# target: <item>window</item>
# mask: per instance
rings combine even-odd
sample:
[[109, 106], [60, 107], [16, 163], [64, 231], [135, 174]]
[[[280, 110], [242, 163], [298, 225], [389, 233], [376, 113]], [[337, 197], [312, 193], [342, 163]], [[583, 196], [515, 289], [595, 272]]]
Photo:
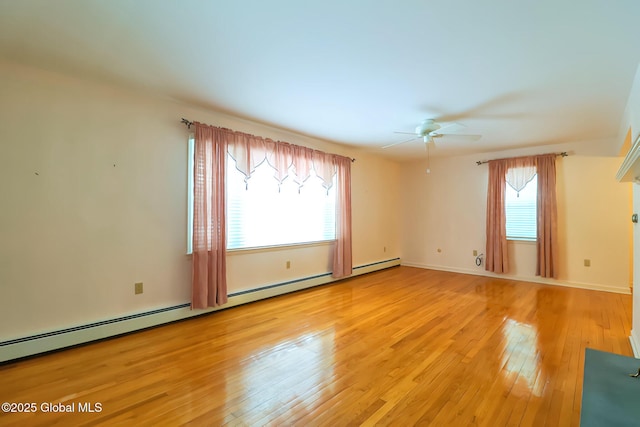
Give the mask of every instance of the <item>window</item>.
[[506, 185], [505, 198], [506, 222], [506, 230], [507, 238], [511, 240], [520, 240], [535, 241], [537, 237], [537, 224], [536, 226], [537, 211], [536, 207], [537, 201], [537, 175], [534, 176], [518, 194], [509, 184]]
[[226, 184], [227, 236], [227, 249], [248, 248], [331, 240], [335, 239], [335, 184], [327, 191], [322, 182], [313, 172], [301, 188], [290, 175], [279, 185], [273, 175], [274, 170], [266, 161], [259, 165], [245, 183], [245, 175], [235, 168], [235, 160], [228, 155]]
[[[234, 158], [227, 156], [226, 187], [227, 249], [238, 249], [304, 243], [333, 240], [336, 238], [335, 222], [336, 203], [335, 184], [328, 190], [322, 185], [322, 180], [312, 173], [301, 188], [289, 175], [280, 186], [274, 176], [274, 170], [266, 161], [259, 165], [245, 182], [245, 175], [236, 169]], [[194, 138], [192, 134], [189, 139], [188, 160], [188, 232], [187, 253], [192, 253], [193, 213], [193, 176]]]

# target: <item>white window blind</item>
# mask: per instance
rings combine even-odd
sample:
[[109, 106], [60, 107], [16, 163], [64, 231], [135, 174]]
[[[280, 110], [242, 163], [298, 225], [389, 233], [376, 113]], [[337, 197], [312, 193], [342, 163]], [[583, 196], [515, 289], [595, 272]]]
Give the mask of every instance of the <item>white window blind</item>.
[[260, 164], [245, 183], [245, 176], [236, 169], [234, 159], [229, 155], [227, 166], [226, 186], [227, 220], [227, 249], [234, 249], [259, 247], [335, 240], [335, 184], [329, 191], [322, 185], [322, 181], [313, 172], [301, 188], [289, 175], [280, 186], [273, 175], [274, 170], [266, 161]]
[[506, 221], [506, 230], [507, 238], [513, 240], [530, 240], [535, 241], [537, 234], [537, 211], [536, 207], [537, 195], [537, 174], [533, 179], [527, 183], [525, 187], [518, 193], [508, 184], [506, 186], [505, 199]]

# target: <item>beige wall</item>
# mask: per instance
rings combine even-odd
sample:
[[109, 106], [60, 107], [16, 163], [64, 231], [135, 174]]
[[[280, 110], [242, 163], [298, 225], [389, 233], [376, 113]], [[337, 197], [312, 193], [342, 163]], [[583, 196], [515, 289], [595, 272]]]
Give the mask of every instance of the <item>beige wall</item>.
[[[629, 292], [629, 222], [628, 215], [629, 191], [628, 184], [620, 184], [614, 178], [622, 159], [615, 157], [573, 155], [557, 160], [557, 179], [560, 256], [560, 276], [558, 281], [540, 279], [535, 276], [535, 243], [523, 242], [509, 242], [509, 252], [511, 257], [509, 277], [621, 292]], [[485, 253], [486, 192], [488, 175], [487, 165], [477, 166], [474, 162], [485, 158], [497, 158], [531, 153], [513, 153], [503, 152], [477, 156], [466, 156], [431, 159], [431, 174], [425, 174], [425, 162], [414, 162], [403, 166], [401, 179], [404, 187], [402, 204], [403, 208], [402, 255], [403, 264], [479, 274], [485, 274], [484, 267], [476, 267], [473, 250]], [[538, 152], [557, 151], [559, 147], [547, 147]], [[584, 267], [584, 259], [591, 259], [591, 267]]]
[[[398, 203], [399, 165], [367, 153], [192, 106], [122, 89], [79, 80], [12, 64], [0, 63], [0, 190], [2, 205], [0, 216], [0, 341], [188, 302], [190, 298], [190, 258], [186, 254], [187, 129], [178, 121], [182, 117], [358, 158], [353, 170], [354, 266], [363, 265], [400, 256]], [[330, 271], [331, 245], [230, 253], [228, 260], [229, 289], [232, 293]], [[133, 283], [144, 281], [144, 294], [134, 296]], [[291, 269], [285, 269], [286, 260], [291, 261]]]

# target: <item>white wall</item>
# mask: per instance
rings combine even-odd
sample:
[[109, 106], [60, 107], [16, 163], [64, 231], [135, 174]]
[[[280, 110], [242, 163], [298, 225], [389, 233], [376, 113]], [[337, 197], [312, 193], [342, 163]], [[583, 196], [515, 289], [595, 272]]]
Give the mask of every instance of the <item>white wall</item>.
[[[357, 158], [352, 170], [355, 267], [400, 256], [398, 203], [399, 165], [370, 154], [219, 113], [128, 90], [80, 80], [8, 63], [0, 63], [0, 278], [0, 341], [189, 302], [190, 298], [190, 257], [186, 255], [187, 128], [178, 121], [182, 117]], [[329, 272], [331, 245], [322, 245], [229, 254], [228, 280], [230, 293]], [[144, 294], [134, 295], [133, 284], [144, 281]], [[285, 270], [285, 260], [291, 261], [291, 270]]]
[[[573, 146], [573, 155], [557, 160], [557, 180], [560, 257], [560, 275], [558, 281], [535, 277], [535, 243], [523, 242], [509, 242], [510, 272], [506, 277], [629, 293], [629, 201], [630, 197], [629, 184], [619, 184], [614, 178], [622, 159], [616, 157], [588, 156], [579, 154], [579, 148]], [[431, 159], [431, 173], [427, 175], [424, 160], [403, 165], [401, 178], [404, 187], [403, 199], [402, 264], [487, 275], [483, 267], [476, 267], [473, 250], [485, 253], [486, 197], [488, 170], [486, 165], [476, 166], [476, 160], [532, 154], [531, 150], [522, 151], [492, 153], [482, 156], [466, 156]], [[563, 147], [536, 148], [538, 153], [561, 151]], [[585, 147], [584, 152], [597, 153], [597, 147]], [[591, 267], [584, 267], [584, 259], [591, 259]]]

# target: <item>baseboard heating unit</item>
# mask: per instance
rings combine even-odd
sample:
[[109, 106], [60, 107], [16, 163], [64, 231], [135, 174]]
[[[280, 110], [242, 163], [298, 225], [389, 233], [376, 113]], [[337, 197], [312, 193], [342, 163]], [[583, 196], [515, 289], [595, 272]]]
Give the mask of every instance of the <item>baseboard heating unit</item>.
[[[204, 310], [190, 310], [190, 302], [176, 305], [91, 323], [32, 335], [0, 342], [0, 363], [68, 347], [116, 336], [197, 316], [247, 303], [256, 301], [337, 281], [328, 273], [318, 275], [270, 285], [250, 290], [229, 294], [228, 303], [223, 306]], [[355, 267], [352, 277], [400, 265], [400, 259], [396, 258]]]

